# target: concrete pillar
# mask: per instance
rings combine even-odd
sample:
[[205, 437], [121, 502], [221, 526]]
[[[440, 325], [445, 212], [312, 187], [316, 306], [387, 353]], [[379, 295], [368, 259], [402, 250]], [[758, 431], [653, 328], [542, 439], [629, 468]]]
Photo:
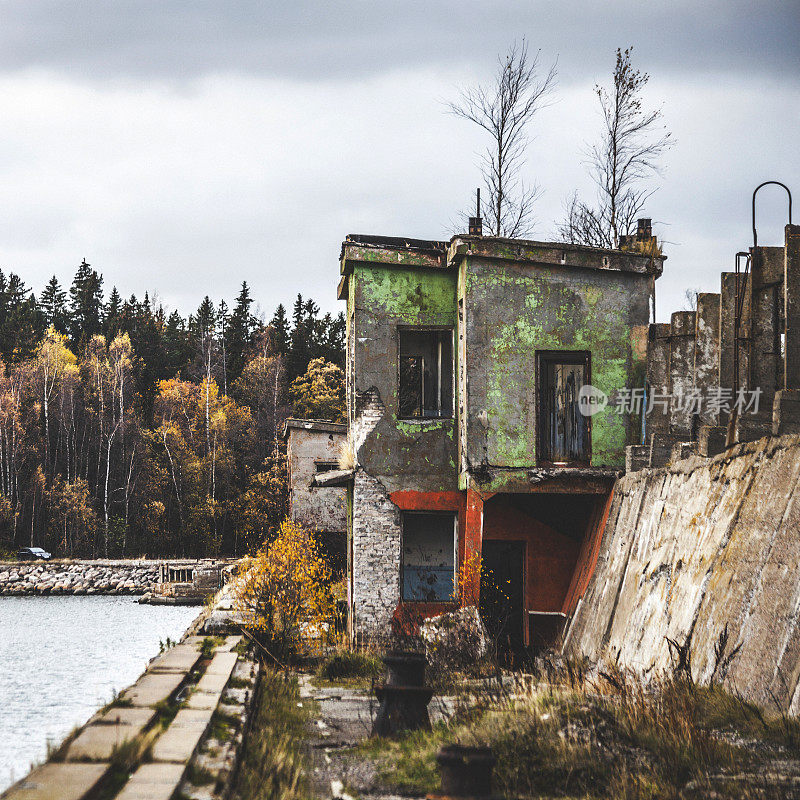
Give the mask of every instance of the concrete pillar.
[[780, 288], [784, 275], [784, 248], [760, 247], [752, 251], [752, 298], [750, 327], [751, 345], [750, 374], [748, 384], [750, 388], [760, 387], [762, 391], [761, 401], [771, 409], [774, 392], [782, 386], [780, 326]]
[[[669, 390], [669, 346], [670, 324], [659, 323], [649, 325], [646, 372], [647, 376], [648, 394], [668, 395]], [[646, 417], [646, 434], [648, 438], [655, 433], [667, 433], [669, 429], [669, 415], [664, 413], [662, 405], [656, 405]]]
[[696, 313], [692, 311], [681, 311], [671, 314], [670, 337], [670, 362], [669, 366], [670, 390], [672, 397], [670, 416], [671, 432], [687, 440], [691, 437], [692, 425], [692, 409], [686, 407], [685, 399], [691, 394], [694, 386], [694, 364]]
[[[699, 293], [697, 302], [694, 359], [694, 386], [705, 399], [709, 390], [718, 386], [720, 345], [719, 339], [720, 317], [720, 294], [710, 293]], [[705, 403], [699, 419], [699, 425], [716, 425], [718, 421], [718, 414], [706, 410]]]
[[786, 225], [785, 232], [784, 290], [785, 326], [785, 348], [783, 389], [800, 390], [800, 225]]
[[[719, 375], [718, 384], [721, 389], [732, 389], [734, 384], [734, 330], [736, 274], [731, 272], [722, 272], [721, 277], [720, 306], [720, 315], [719, 330], [720, 334]], [[729, 413], [725, 411], [720, 411], [718, 424], [723, 425], [727, 424]]]
[[625, 447], [626, 459], [626, 473], [634, 472], [649, 466], [650, 445], [629, 445]]
[[785, 232], [784, 276], [784, 299], [785, 321], [783, 350], [784, 356], [783, 388], [775, 394], [773, 407], [773, 435], [781, 435], [791, 433], [800, 433], [800, 225], [786, 225]]

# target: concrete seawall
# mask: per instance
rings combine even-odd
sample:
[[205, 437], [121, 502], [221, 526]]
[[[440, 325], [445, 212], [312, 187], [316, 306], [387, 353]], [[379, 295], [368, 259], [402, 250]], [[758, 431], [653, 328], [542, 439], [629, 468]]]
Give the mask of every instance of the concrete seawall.
[[194, 800], [221, 800], [232, 796], [239, 759], [259, 675], [259, 664], [242, 645], [242, 636], [228, 629], [223, 636], [210, 637], [203, 635], [209, 612], [204, 609], [191, 625], [179, 643], [155, 657], [138, 680], [66, 738], [44, 764], [33, 768], [29, 775], [0, 794], [1, 800], [86, 800], [97, 796], [122, 800], [168, 800], [174, 796]]
[[58, 560], [27, 562], [0, 562], [0, 596], [84, 594], [123, 594], [140, 595], [151, 591], [159, 579], [161, 567], [166, 564], [175, 569], [182, 568], [196, 570], [207, 567], [210, 562], [183, 559], [153, 560], [136, 559], [132, 560]]
[[[595, 660], [606, 658], [639, 670], [666, 669], [672, 665], [668, 638], [681, 645], [688, 641], [694, 679], [706, 683], [713, 676], [748, 699], [774, 708], [775, 701], [795, 715], [800, 712], [800, 436], [783, 436], [740, 445], [713, 459], [689, 458], [662, 469], [631, 472], [618, 481], [595, 572], [566, 633], [565, 652]], [[721, 657], [714, 653], [727, 629], [728, 643]]]

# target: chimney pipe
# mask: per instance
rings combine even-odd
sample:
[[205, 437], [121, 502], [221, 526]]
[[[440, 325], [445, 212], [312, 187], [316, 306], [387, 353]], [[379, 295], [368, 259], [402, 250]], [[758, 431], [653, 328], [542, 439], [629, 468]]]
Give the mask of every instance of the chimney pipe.
[[480, 203], [480, 187], [477, 190], [476, 212], [476, 216], [469, 218], [468, 231], [470, 236], [482, 236], [482, 223]]
[[652, 238], [652, 222], [651, 218], [639, 218], [637, 221], [637, 232], [636, 237], [638, 241], [645, 241]]

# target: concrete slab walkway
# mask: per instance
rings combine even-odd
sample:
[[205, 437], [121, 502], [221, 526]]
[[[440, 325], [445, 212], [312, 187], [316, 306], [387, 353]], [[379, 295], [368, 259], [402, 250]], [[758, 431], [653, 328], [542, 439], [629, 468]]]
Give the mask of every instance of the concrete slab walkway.
[[98, 784], [109, 768], [109, 764], [81, 764], [47, 763], [35, 769], [22, 781], [16, 784], [3, 795], [4, 800], [83, 800]]
[[[211, 660], [205, 663], [202, 658], [202, 645], [205, 637], [191, 636], [152, 661], [145, 673], [119, 697], [119, 701], [94, 715], [69, 745], [63, 762], [49, 762], [33, 770], [27, 778], [13, 786], [2, 795], [2, 800], [90, 800], [111, 770], [114, 751], [128, 741], [151, 746], [148, 761], [137, 766], [114, 800], [169, 800], [176, 792], [191, 759], [208, 729], [226, 686], [239, 658], [235, 649], [242, 637], [230, 636], [215, 649]], [[165, 701], [178, 704], [177, 713], [163, 731], [155, 717]], [[198, 666], [205, 667], [195, 686]], [[179, 699], [188, 691], [189, 697], [184, 702]]]

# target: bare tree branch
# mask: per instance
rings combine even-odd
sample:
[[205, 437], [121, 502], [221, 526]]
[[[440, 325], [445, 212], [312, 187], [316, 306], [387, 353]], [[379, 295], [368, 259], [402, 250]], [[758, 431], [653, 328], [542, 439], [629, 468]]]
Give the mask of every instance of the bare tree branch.
[[487, 227], [495, 236], [518, 237], [528, 233], [533, 221], [533, 206], [542, 191], [538, 185], [526, 186], [521, 176], [527, 142], [526, 126], [539, 110], [546, 105], [545, 99], [554, 87], [556, 79], [556, 63], [544, 75], [540, 76], [539, 53], [530, 58], [527, 42], [523, 39], [521, 44], [513, 43], [504, 58], [498, 57], [498, 71], [492, 84], [461, 89], [459, 101], [447, 104], [450, 112], [479, 126], [492, 137], [492, 143], [480, 159], [480, 167], [488, 198], [483, 209]]
[[579, 200], [576, 193], [567, 204], [565, 221], [558, 227], [562, 238], [570, 242], [610, 248], [618, 247], [621, 236], [632, 234], [636, 226], [636, 220], [654, 190], [642, 187], [642, 182], [660, 173], [659, 159], [674, 142], [671, 135], [661, 123], [662, 109], [647, 111], [643, 109], [641, 93], [650, 76], [632, 67], [631, 60], [632, 47], [622, 51], [618, 47], [611, 91], [597, 84], [594, 89], [600, 103], [604, 124], [602, 140], [589, 150], [589, 162], [598, 190], [597, 204], [594, 208]]

